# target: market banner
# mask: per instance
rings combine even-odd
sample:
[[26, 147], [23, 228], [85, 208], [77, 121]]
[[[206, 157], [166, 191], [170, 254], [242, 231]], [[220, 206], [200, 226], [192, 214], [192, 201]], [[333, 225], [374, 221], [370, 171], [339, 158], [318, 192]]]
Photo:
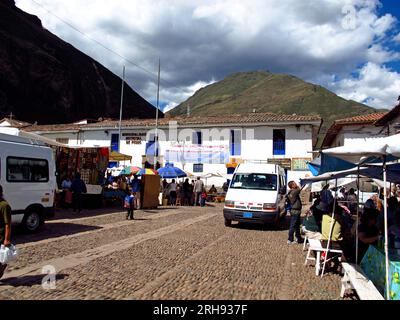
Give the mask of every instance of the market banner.
[[185, 144], [171, 144], [171, 146], [167, 147], [165, 151], [165, 160], [168, 162], [196, 163], [217, 164], [224, 164], [229, 162], [229, 147], [226, 145], [209, 146], [205, 145]]

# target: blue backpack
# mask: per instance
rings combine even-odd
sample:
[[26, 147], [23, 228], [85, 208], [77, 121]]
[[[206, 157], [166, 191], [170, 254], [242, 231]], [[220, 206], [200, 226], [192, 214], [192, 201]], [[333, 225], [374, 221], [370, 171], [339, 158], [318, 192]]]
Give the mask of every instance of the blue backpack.
[[132, 197], [129, 195], [127, 195], [124, 199], [124, 208], [129, 209], [133, 208], [132, 207], [134, 197]]

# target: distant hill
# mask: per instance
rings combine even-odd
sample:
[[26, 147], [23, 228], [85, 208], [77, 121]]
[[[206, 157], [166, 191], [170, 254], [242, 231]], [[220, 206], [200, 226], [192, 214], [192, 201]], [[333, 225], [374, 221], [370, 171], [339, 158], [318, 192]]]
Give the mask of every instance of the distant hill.
[[[20, 120], [42, 124], [52, 124], [72, 122], [85, 118], [119, 118], [121, 86], [121, 79], [99, 63], [43, 28], [41, 22], [38, 17], [29, 14], [16, 7], [13, 0], [0, 0], [0, 119], [9, 115], [12, 111], [14, 117]], [[153, 118], [155, 114], [155, 108], [127, 85], [124, 89], [124, 99], [123, 118]]]
[[276, 74], [265, 71], [235, 73], [218, 82], [207, 86], [199, 90], [187, 100], [168, 112], [170, 116], [186, 115], [189, 107], [191, 115], [213, 115], [237, 113], [262, 112], [271, 112], [281, 114], [318, 115], [323, 118], [324, 122], [321, 129], [321, 137], [334, 120], [353, 116], [378, 112], [374, 108], [349, 100], [340, 97], [321, 86], [308, 83], [294, 76], [283, 74]]

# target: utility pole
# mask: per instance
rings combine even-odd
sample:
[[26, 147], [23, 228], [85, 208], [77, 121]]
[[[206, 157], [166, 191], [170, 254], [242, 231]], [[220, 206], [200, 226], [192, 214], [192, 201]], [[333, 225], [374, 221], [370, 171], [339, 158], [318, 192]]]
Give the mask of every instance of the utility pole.
[[122, 116], [123, 100], [124, 89], [125, 75], [125, 65], [123, 66], [122, 83], [121, 93], [120, 110], [119, 126], [118, 145], [118, 151], [120, 151], [121, 133]]
[[159, 57], [158, 73], [157, 92], [156, 112], [156, 122], [155, 135], [154, 162], [154, 170], [157, 170], [157, 157], [158, 133], [158, 122], [159, 104], [159, 97], [160, 79], [160, 59]]

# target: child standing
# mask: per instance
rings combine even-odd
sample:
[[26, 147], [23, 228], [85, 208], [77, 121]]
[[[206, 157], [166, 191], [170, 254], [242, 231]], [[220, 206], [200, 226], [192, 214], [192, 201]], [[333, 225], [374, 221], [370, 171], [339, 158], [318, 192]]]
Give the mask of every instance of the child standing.
[[203, 188], [203, 190], [201, 194], [201, 198], [200, 201], [201, 207], [204, 207], [206, 204], [207, 194], [205, 188]]
[[126, 217], [127, 221], [128, 219], [133, 220], [134, 218], [133, 214], [134, 212], [135, 194], [136, 193], [132, 191], [131, 191], [129, 196], [129, 194], [125, 197], [124, 204], [124, 208], [127, 209], [127, 213]]

